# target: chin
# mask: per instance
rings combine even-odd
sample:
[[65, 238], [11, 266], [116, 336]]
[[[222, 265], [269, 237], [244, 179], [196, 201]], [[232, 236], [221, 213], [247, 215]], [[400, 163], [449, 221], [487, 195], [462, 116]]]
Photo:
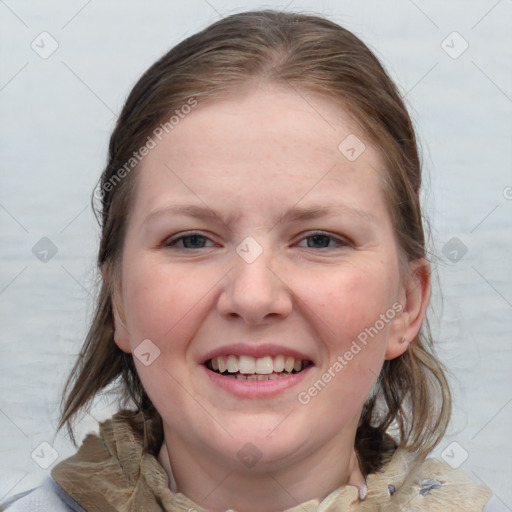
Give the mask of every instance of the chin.
[[[231, 454], [235, 469], [240, 470], [244, 465], [247, 469], [258, 471], [278, 470], [281, 465], [288, 465], [301, 458], [311, 445], [311, 433], [315, 428], [311, 425], [302, 427], [293, 420], [293, 412], [287, 415], [267, 414], [260, 414], [254, 415], [246, 414], [235, 423], [236, 428], [232, 422], [229, 430], [233, 437], [224, 437], [228, 444], [225, 450], [221, 450], [223, 457], [227, 453]], [[208, 441], [211, 443], [211, 437]]]

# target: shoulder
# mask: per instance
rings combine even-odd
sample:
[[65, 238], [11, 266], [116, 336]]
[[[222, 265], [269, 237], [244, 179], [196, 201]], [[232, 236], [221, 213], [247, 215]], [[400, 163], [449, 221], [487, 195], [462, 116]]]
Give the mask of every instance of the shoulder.
[[446, 512], [493, 512], [492, 504], [487, 504], [492, 495], [489, 489], [472, 481], [466, 474], [437, 459], [421, 459], [414, 453], [399, 448], [390, 461], [381, 472], [369, 475], [367, 480], [368, 486], [368, 497], [373, 497], [383, 506], [383, 510], [398, 510], [402, 506], [413, 512], [424, 512], [434, 510], [442, 510]]
[[35, 489], [13, 497], [0, 509], [9, 512], [87, 512], [70, 498], [51, 478], [47, 478], [41, 486]]

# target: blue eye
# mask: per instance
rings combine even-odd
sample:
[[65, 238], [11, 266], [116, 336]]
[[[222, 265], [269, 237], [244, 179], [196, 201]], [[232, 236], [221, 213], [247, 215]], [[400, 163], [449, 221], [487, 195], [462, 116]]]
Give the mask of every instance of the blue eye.
[[[209, 238], [197, 232], [187, 232], [167, 239], [162, 245], [166, 248], [172, 248], [188, 250], [194, 250], [212, 247], [215, 245]], [[343, 239], [324, 232], [314, 232], [302, 238], [299, 242], [298, 246], [315, 249], [331, 249], [343, 247], [350, 245], [347, 241]]]
[[192, 233], [181, 235], [167, 240], [164, 244], [165, 247], [176, 247], [182, 249], [198, 249], [205, 248], [207, 243], [211, 241], [206, 237], [200, 234], [192, 232]]
[[312, 248], [319, 249], [324, 249], [336, 247], [347, 246], [348, 244], [345, 240], [335, 237], [332, 235], [321, 232], [315, 232], [303, 238], [300, 242], [306, 241], [306, 246], [302, 245], [302, 247]]

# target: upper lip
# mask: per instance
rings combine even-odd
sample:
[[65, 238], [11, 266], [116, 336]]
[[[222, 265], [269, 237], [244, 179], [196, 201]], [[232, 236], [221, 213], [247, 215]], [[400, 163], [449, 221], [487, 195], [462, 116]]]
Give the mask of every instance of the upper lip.
[[266, 356], [275, 356], [282, 355], [304, 360], [314, 362], [312, 357], [294, 349], [274, 344], [250, 344], [238, 343], [223, 346], [215, 349], [202, 356], [200, 361], [202, 365], [211, 359], [218, 357], [231, 355], [240, 356], [244, 355], [251, 356], [255, 358], [260, 358]]

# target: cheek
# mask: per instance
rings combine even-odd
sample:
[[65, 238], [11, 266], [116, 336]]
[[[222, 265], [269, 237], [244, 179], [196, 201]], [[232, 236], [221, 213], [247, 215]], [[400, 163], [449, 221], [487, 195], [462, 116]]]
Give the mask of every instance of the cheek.
[[339, 405], [338, 413], [342, 419], [357, 413], [371, 391], [382, 366], [387, 342], [387, 334], [394, 316], [393, 304], [396, 294], [396, 276], [390, 271], [375, 265], [373, 269], [367, 268], [362, 271], [353, 268], [349, 271], [333, 274], [319, 286], [320, 293], [312, 295], [308, 306], [317, 312], [322, 321], [315, 322], [322, 333], [322, 339], [327, 352], [319, 386], [322, 391], [323, 399], [317, 401], [315, 407], [327, 414], [329, 407]]
[[131, 265], [123, 282], [123, 293], [126, 319], [132, 345], [147, 337], [158, 345], [164, 346], [167, 339], [178, 339], [198, 323], [198, 316], [201, 312], [208, 298], [208, 292], [219, 279], [211, 276], [208, 271], [196, 267], [193, 271], [142, 260]]
[[[310, 388], [304, 389], [298, 399], [300, 404], [307, 404], [311, 413], [326, 420], [325, 427], [330, 434], [334, 435], [339, 426], [359, 417], [360, 412], [371, 391], [380, 372], [384, 358], [388, 330], [392, 321], [383, 322], [380, 315], [391, 309], [394, 289], [391, 282], [381, 277], [383, 273], [361, 272], [333, 274], [327, 279], [319, 283], [319, 293], [308, 294], [305, 311], [310, 310], [309, 319], [321, 337], [324, 356], [318, 376]], [[377, 322], [380, 329], [374, 330]]]
[[[355, 272], [334, 272], [324, 278], [321, 282], [317, 282], [317, 292], [307, 294], [303, 291], [304, 302], [310, 310], [317, 313], [318, 319], [323, 321], [316, 324], [324, 326], [322, 330], [331, 343], [342, 348], [367, 328], [374, 325], [381, 315], [391, 308], [396, 292], [396, 287], [384, 271], [362, 271]], [[386, 331], [389, 322], [383, 327], [378, 330]]]

